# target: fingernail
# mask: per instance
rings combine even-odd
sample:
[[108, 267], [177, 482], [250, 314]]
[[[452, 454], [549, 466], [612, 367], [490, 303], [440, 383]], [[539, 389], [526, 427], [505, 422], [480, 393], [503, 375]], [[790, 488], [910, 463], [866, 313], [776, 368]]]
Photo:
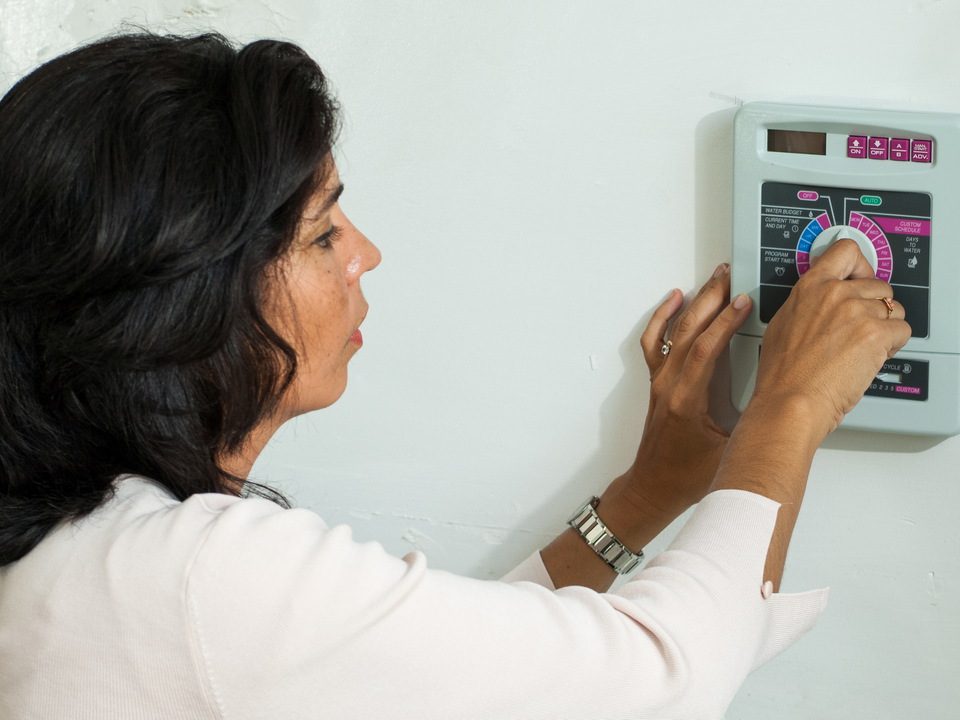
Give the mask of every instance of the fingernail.
[[764, 582], [761, 589], [761, 594], [764, 599], [768, 599], [773, 592], [773, 582], [769, 581]]
[[715, 279], [719, 278], [726, 274], [729, 270], [729, 264], [725, 263], [721, 263], [715, 270], [713, 277]]
[[748, 306], [750, 302], [750, 298], [747, 294], [741, 293], [734, 300], [732, 304], [735, 310], [741, 310]]

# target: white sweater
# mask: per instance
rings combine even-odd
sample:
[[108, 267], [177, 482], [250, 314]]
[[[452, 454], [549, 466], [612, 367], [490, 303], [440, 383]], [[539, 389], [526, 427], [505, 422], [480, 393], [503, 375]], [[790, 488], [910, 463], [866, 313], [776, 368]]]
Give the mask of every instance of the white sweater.
[[671, 546], [615, 592], [602, 594], [583, 588], [554, 589], [537, 553], [501, 581], [479, 581], [428, 568], [422, 553], [391, 557], [376, 543], [355, 543], [347, 526], [327, 527], [313, 511], [282, 509], [267, 501], [214, 494], [196, 495], [181, 504], [156, 483], [129, 476], [119, 482], [115, 497], [80, 522], [61, 525], [25, 558], [0, 570], [0, 719], [5, 720], [355, 719], [410, 720], [616, 720], [622, 718], [720, 718], [749, 671], [793, 642], [814, 623], [826, 602], [826, 591], [761, 597], [762, 569], [779, 505], [759, 495], [733, 490], [713, 492], [699, 506]]

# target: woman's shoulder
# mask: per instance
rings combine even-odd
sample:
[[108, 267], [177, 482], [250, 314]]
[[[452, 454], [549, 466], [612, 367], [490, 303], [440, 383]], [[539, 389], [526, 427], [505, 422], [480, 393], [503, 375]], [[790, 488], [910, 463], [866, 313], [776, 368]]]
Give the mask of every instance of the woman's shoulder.
[[243, 498], [225, 493], [197, 493], [181, 501], [161, 483], [139, 475], [122, 475], [116, 479], [106, 500], [91, 513], [81, 518], [61, 523], [26, 556], [8, 568], [7, 575], [31, 580], [20, 584], [41, 586], [48, 585], [56, 579], [61, 586], [72, 577], [86, 590], [98, 584], [111, 587], [111, 594], [152, 593], [158, 587], [176, 588], [184, 586], [200, 555], [220, 565], [249, 562], [250, 547], [273, 551], [291, 542], [291, 533], [302, 533], [307, 525], [315, 533], [323, 533], [327, 527], [317, 514], [306, 510], [288, 510], [270, 501], [256, 497]]
[[[26, 668], [43, 668], [44, 673], [22, 671], [7, 679], [5, 690], [13, 688], [12, 707], [37, 695], [41, 678], [57, 676], [71, 688], [65, 696], [90, 698], [89, 687], [96, 687], [100, 677], [124, 678], [116, 692], [136, 697], [147, 688], [157, 696], [145, 702], [149, 708], [174, 696], [188, 697], [186, 707], [200, 707], [207, 692], [203, 687], [202, 657], [198, 654], [195, 624], [191, 615], [190, 590], [196, 567], [216, 568], [244, 563], [243, 549], [213, 557], [203, 556], [209, 538], [241, 525], [249, 532], [257, 516], [281, 515], [286, 511], [270, 502], [217, 494], [194, 495], [181, 502], [160, 484], [139, 476], [118, 477], [107, 500], [86, 517], [60, 524], [26, 556], [0, 570], [0, 666], [17, 665], [3, 661], [17, 657]], [[221, 599], [230, 598], [233, 589], [226, 585], [216, 595]], [[63, 667], [89, 668], [63, 678]], [[157, 683], [157, 668], [164, 668], [165, 681]]]
[[220, 546], [225, 538], [233, 547], [234, 552], [227, 552], [218, 560], [223, 563], [231, 555], [244, 553], [244, 545], [271, 545], [288, 541], [290, 533], [301, 534], [308, 528], [315, 532], [323, 532], [328, 528], [319, 515], [309, 510], [287, 509], [260, 497], [242, 497], [225, 493], [197, 493], [181, 501], [161, 483], [143, 476], [123, 475], [116, 478], [109, 498], [90, 515], [62, 526], [52, 534], [74, 546], [89, 545], [96, 554], [105, 556], [109, 552], [116, 560], [128, 555], [133, 562], [170, 562], [184, 566], [208, 545]]

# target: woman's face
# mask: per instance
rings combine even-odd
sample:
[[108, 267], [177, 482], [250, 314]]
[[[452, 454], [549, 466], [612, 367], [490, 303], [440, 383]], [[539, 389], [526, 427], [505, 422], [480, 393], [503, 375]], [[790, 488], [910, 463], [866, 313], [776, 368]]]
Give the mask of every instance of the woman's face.
[[338, 200], [343, 190], [336, 167], [332, 164], [325, 184], [307, 204], [293, 245], [281, 265], [283, 271], [280, 275], [281, 291], [277, 296], [276, 310], [279, 316], [268, 318], [298, 352], [298, 374], [281, 402], [280, 411], [286, 418], [331, 405], [344, 391], [347, 381], [347, 364], [363, 343], [359, 328], [369, 309], [360, 288], [360, 276], [378, 265], [381, 258], [379, 250], [352, 224], [340, 207]]

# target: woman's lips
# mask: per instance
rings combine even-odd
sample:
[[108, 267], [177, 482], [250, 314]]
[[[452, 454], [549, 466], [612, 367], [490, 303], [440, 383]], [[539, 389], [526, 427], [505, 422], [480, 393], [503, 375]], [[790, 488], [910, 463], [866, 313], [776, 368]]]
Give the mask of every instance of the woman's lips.
[[359, 349], [363, 344], [363, 338], [360, 327], [366, 318], [368, 309], [368, 306], [364, 306], [364, 309], [357, 327], [353, 334], [350, 337], [348, 342], [355, 344]]

